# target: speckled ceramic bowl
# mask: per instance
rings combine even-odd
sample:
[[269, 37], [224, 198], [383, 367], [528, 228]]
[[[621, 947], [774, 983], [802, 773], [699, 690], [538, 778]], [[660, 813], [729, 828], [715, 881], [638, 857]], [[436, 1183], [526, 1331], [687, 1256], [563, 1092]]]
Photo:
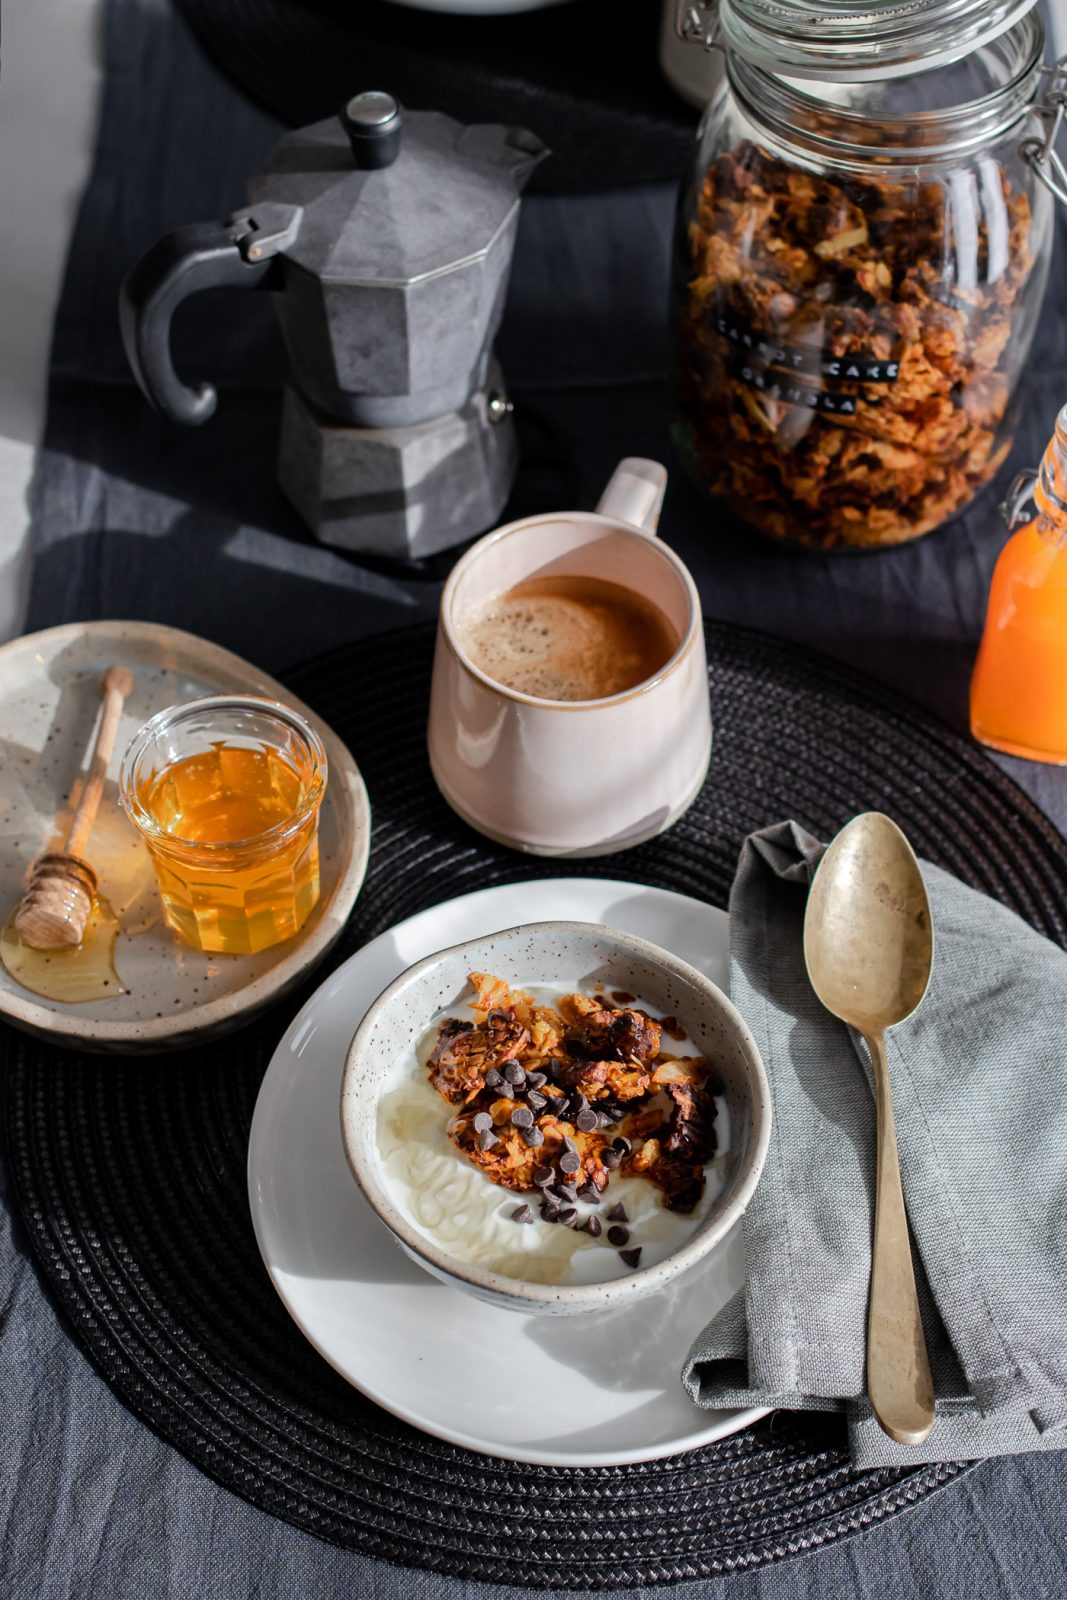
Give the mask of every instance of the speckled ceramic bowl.
[[[644, 940], [621, 931], [586, 923], [555, 921], [516, 927], [446, 949], [411, 966], [378, 997], [366, 1014], [349, 1047], [342, 1082], [340, 1116], [348, 1163], [367, 1200], [411, 1258], [442, 1280], [490, 1302], [528, 1313], [567, 1315], [603, 1310], [659, 1289], [707, 1254], [739, 1221], [759, 1179], [768, 1148], [771, 1114], [768, 1083], [757, 1048], [741, 1017], [720, 989], [687, 963]], [[632, 993], [654, 1010], [676, 1016], [699, 1051], [711, 1059], [724, 1082], [731, 1134], [724, 1185], [709, 1212], [683, 1244], [661, 1261], [611, 1281], [576, 1285], [545, 1284], [516, 1279], [456, 1259], [408, 1220], [394, 1200], [384, 1177], [378, 1142], [378, 1102], [400, 1060], [414, 1062], [417, 1044], [437, 1015], [465, 1002], [471, 970], [494, 972], [513, 984], [588, 993], [595, 984]]]

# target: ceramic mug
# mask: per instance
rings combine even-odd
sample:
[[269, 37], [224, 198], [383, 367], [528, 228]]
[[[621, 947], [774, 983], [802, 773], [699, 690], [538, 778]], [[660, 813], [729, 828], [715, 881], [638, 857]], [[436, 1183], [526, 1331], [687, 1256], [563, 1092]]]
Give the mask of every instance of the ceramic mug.
[[[461, 557], [445, 585], [441, 601], [433, 673], [428, 739], [431, 770], [443, 797], [466, 822], [495, 841], [538, 855], [588, 857], [627, 849], [666, 830], [690, 806], [705, 779], [711, 752], [711, 721], [701, 608], [693, 578], [675, 553], [655, 537], [667, 471], [656, 462], [631, 457], [620, 463], [594, 512], [565, 512], [528, 517], [488, 533]], [[639, 592], [665, 615], [681, 643], [664, 668], [633, 689], [603, 699], [565, 702], [541, 699], [506, 687], [482, 672], [463, 651], [463, 624], [490, 600], [526, 580], [551, 574], [600, 578]]]

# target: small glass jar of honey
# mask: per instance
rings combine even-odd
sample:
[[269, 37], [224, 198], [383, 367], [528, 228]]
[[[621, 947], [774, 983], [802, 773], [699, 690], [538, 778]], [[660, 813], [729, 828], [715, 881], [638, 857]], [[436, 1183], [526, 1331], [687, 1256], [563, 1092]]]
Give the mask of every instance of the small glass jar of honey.
[[138, 732], [126, 752], [120, 774], [121, 803], [144, 838], [152, 858], [168, 925], [190, 946], [213, 953], [254, 954], [291, 937], [302, 927], [319, 898], [318, 820], [327, 780], [327, 757], [321, 740], [305, 719], [280, 704], [256, 697], [205, 697], [158, 713]]

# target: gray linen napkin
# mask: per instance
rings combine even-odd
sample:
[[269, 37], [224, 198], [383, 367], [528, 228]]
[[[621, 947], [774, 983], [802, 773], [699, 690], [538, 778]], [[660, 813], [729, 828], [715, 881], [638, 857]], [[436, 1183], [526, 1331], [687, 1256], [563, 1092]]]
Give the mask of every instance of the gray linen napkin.
[[919, 1290], [937, 1395], [937, 1420], [922, 1446], [898, 1446], [880, 1430], [864, 1394], [864, 1355], [874, 1172], [874, 1111], [865, 1046], [816, 1001], [803, 968], [802, 929], [807, 889], [825, 847], [792, 821], [751, 834], [742, 849], [730, 901], [731, 993], [759, 1046], [771, 1082], [774, 1116], [768, 1161], [743, 1223], [748, 1271], [746, 1288], [716, 1316], [692, 1346], [681, 1376], [699, 1405], [845, 1410], [854, 1464], [862, 1468], [1067, 1447], [1067, 956], [1006, 908], [924, 862], [935, 933], [935, 970], [920, 1010], [887, 1036], [903, 1185], [917, 1256]]

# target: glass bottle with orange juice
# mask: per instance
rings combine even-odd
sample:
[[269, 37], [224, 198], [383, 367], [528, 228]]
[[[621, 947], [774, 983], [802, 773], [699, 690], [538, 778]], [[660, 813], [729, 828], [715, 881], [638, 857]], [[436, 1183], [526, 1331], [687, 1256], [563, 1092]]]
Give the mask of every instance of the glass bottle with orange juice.
[[971, 683], [970, 719], [973, 736], [988, 746], [1023, 758], [1067, 765], [1067, 405], [1061, 411], [1038, 473], [1022, 474], [1012, 486], [1005, 511], [1012, 527], [1032, 496], [1038, 514], [1013, 533], [997, 561], [992, 580], [985, 627]]

